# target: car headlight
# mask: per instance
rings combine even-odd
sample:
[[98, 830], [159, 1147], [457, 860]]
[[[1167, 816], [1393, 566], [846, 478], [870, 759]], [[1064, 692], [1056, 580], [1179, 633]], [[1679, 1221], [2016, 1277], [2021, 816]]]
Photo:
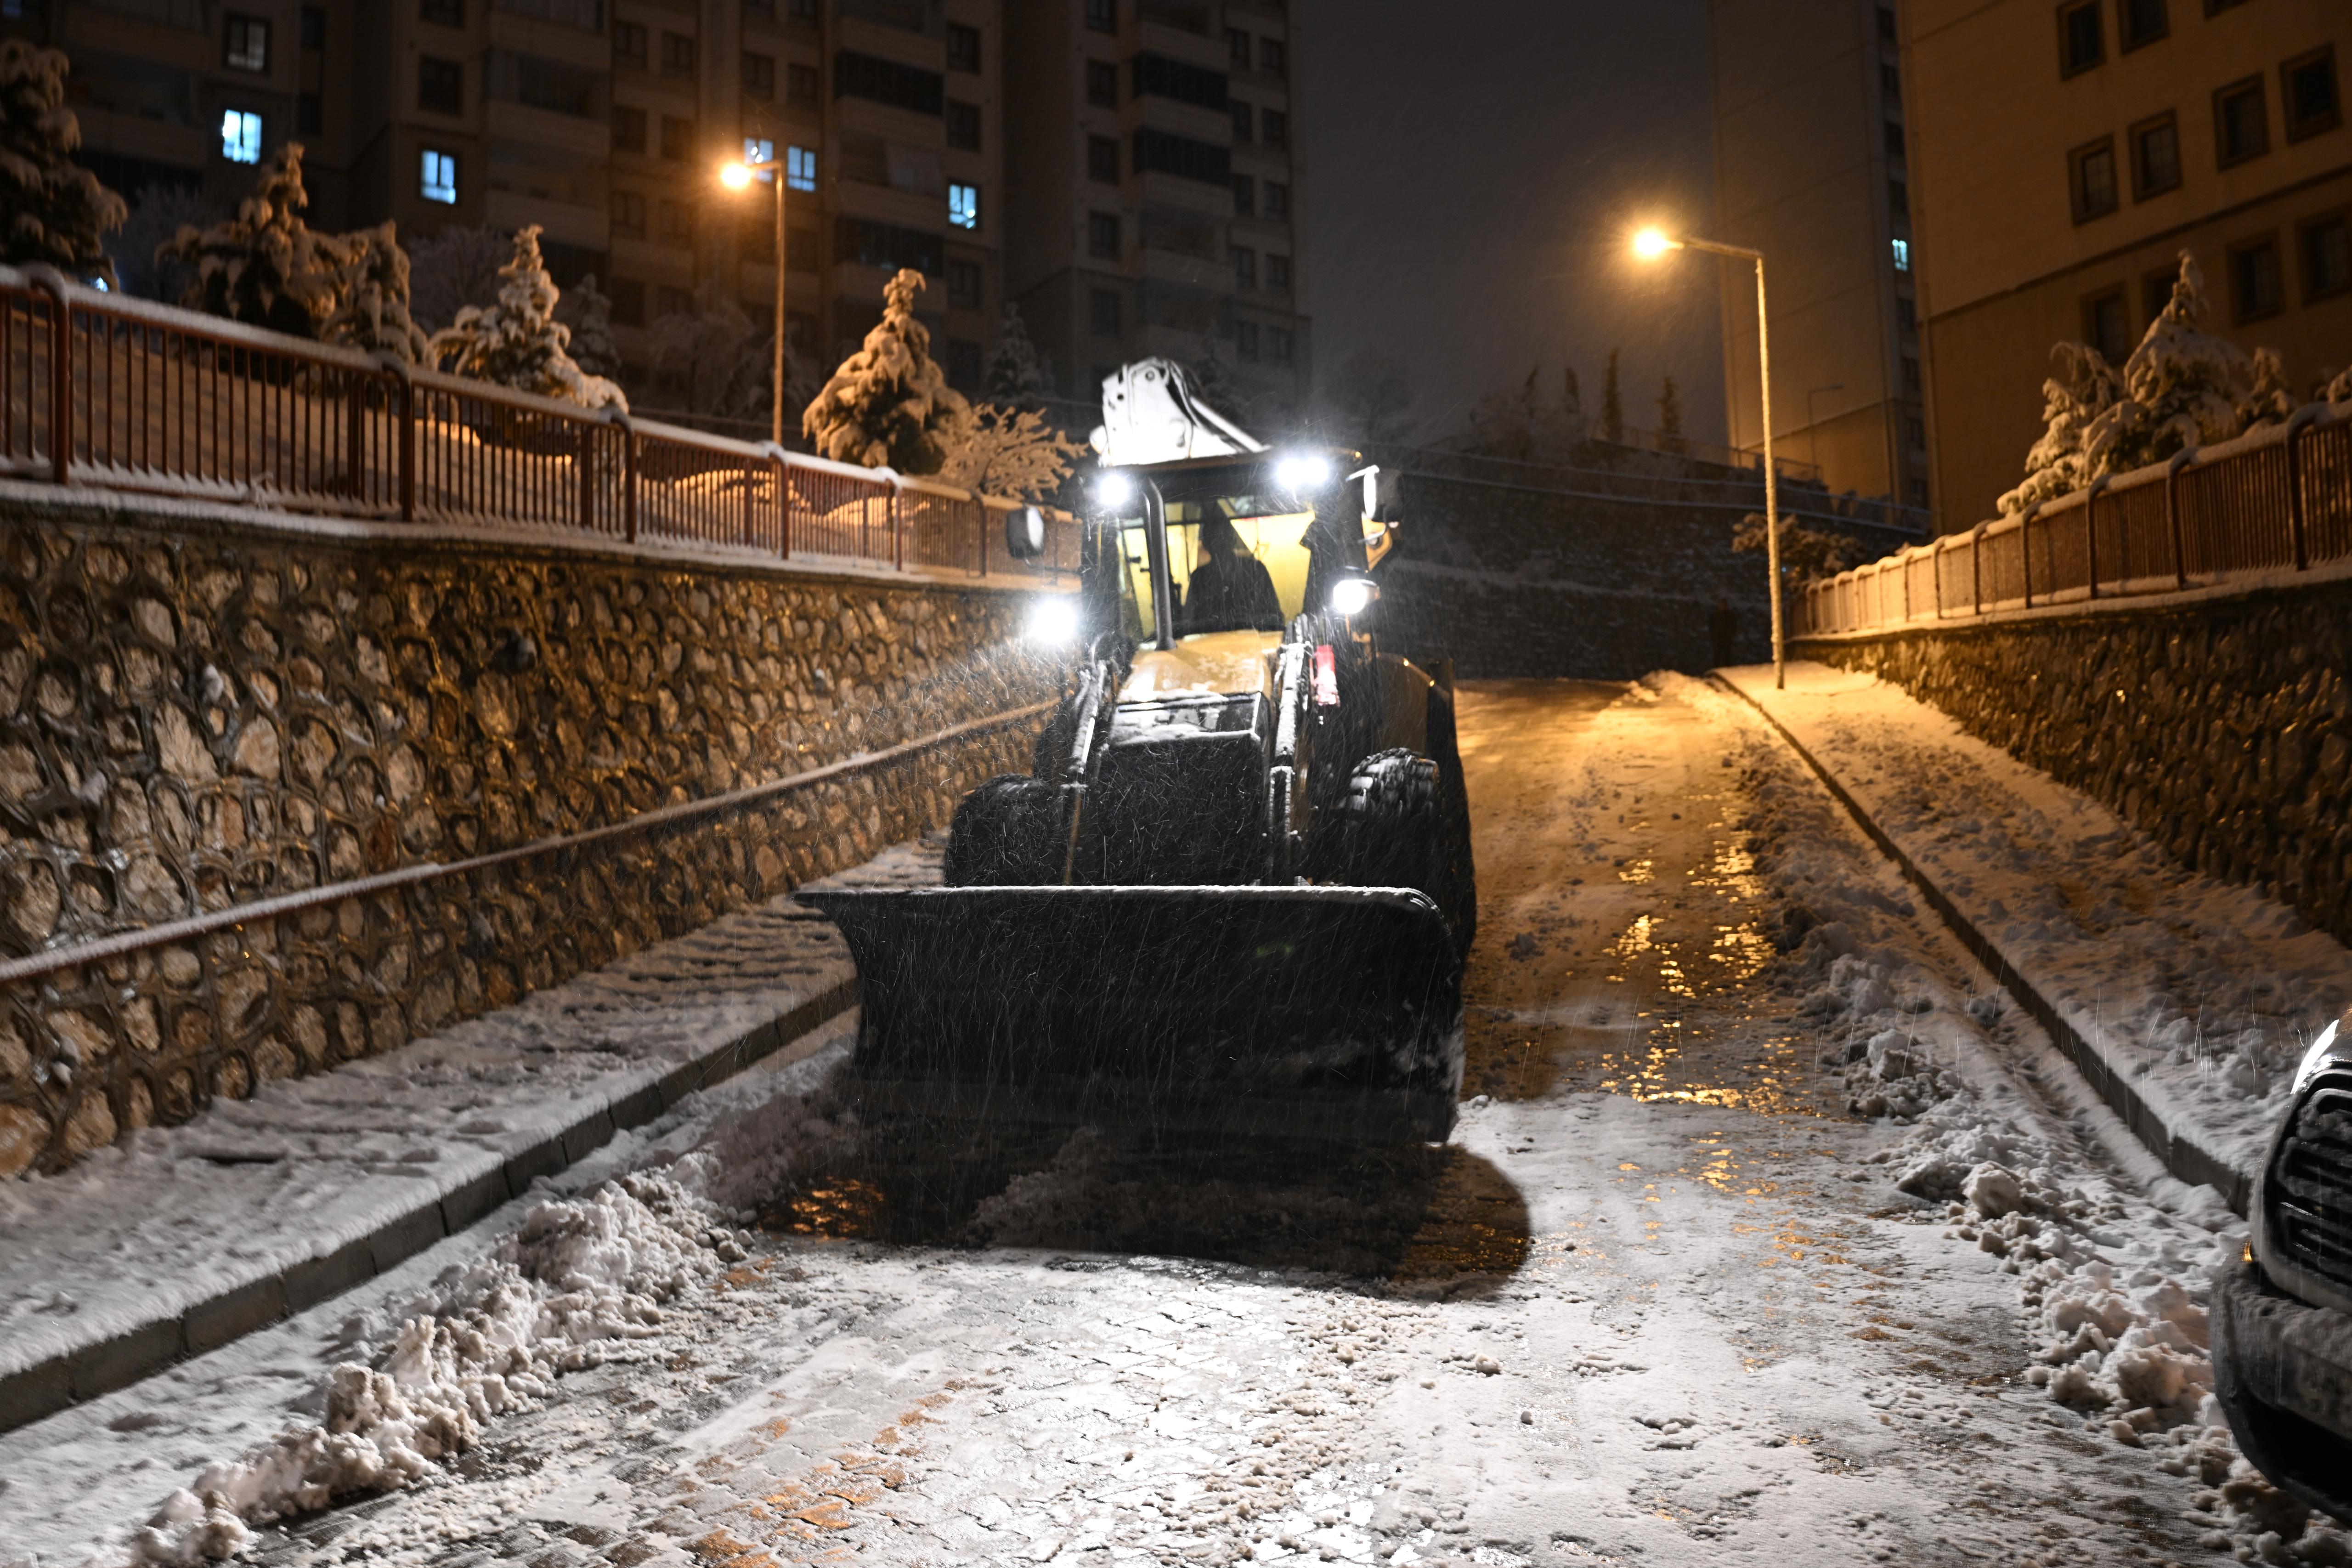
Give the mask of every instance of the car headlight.
[[1066, 646], [1076, 640], [1079, 628], [1077, 607], [1072, 597], [1057, 596], [1036, 600], [1030, 609], [1024, 629], [1025, 639], [1034, 644], [1050, 647]]
[[1357, 577], [1343, 577], [1334, 584], [1329, 594], [1329, 605], [1332, 611], [1345, 618], [1361, 614], [1378, 597], [1376, 585], [1367, 579]]

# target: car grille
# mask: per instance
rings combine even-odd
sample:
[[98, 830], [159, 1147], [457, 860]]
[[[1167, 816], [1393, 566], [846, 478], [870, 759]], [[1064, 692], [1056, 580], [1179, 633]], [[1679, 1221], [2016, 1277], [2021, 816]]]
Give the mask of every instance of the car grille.
[[2352, 1070], [2334, 1067], [2315, 1079], [2295, 1108], [2287, 1135], [2281, 1142], [2266, 1184], [2269, 1241], [2284, 1261], [2339, 1287], [2352, 1291]]

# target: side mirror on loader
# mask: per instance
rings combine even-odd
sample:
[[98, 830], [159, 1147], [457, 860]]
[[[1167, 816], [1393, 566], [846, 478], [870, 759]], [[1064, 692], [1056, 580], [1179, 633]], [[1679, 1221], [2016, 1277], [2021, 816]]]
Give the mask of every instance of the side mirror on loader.
[[1023, 561], [1034, 560], [1044, 554], [1046, 542], [1045, 521], [1039, 508], [1031, 505], [1010, 510], [1005, 515], [1005, 537], [1007, 554], [1013, 559]]

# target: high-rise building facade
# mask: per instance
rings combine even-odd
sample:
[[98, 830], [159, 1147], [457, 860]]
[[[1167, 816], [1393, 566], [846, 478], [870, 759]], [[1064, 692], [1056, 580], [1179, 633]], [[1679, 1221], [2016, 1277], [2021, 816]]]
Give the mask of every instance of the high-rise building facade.
[[[1710, 0], [1717, 240], [1761, 251], [1767, 258], [1776, 458], [1814, 464], [1829, 487], [1924, 508], [1931, 496], [1915, 307], [1906, 115], [1895, 13], [1884, 0]], [[1760, 452], [1762, 429], [1756, 296], [1748, 268], [1724, 263], [1722, 297], [1727, 408], [1732, 446]]]
[[1013, 205], [1005, 250], [1007, 291], [1071, 397], [1089, 401], [1111, 367], [1147, 355], [1165, 355], [1206, 372], [1211, 393], [1230, 396], [1233, 413], [1275, 425], [1305, 405], [1311, 370], [1300, 236], [1303, 197], [1293, 86], [1297, 39], [1291, 7], [1283, 0], [1013, 0], [1007, 6], [1006, 121]]
[[[1157, 0], [0, 0], [0, 35], [27, 36], [66, 49], [89, 162], [121, 190], [192, 184], [226, 208], [252, 186], [253, 166], [286, 140], [304, 142], [314, 225], [333, 229], [394, 218], [411, 239], [449, 225], [538, 226], [559, 284], [593, 273], [613, 300], [616, 341], [641, 384], [652, 355], [652, 324], [715, 289], [765, 325], [774, 299], [772, 185], [730, 193], [716, 171], [748, 149], [787, 164], [789, 312], [803, 367], [821, 376], [878, 320], [884, 281], [902, 266], [927, 276], [919, 308], [952, 381], [974, 391], [1009, 299], [1017, 299], [1070, 397], [1091, 404], [1099, 372], [1142, 353], [1171, 353], [1283, 410], [1303, 403], [1308, 369], [1290, 82], [1294, 42], [1282, 0], [1218, 5]], [[1023, 280], [1008, 288], [1008, 259], [1018, 252]]]
[[2025, 453], [2042, 430], [2042, 384], [2054, 342], [2085, 341], [2120, 365], [2168, 298], [2184, 248], [2197, 259], [2210, 291], [2206, 330], [2283, 354], [2288, 383], [2298, 394], [2352, 362], [2352, 133], [2344, 123], [2342, 61], [2352, 53], [2352, 6], [2326, 0], [1905, 0], [1905, 87], [1917, 174], [1920, 298], [1938, 496], [1937, 526], [1956, 531], [1993, 515], [1997, 497], [2021, 480]]

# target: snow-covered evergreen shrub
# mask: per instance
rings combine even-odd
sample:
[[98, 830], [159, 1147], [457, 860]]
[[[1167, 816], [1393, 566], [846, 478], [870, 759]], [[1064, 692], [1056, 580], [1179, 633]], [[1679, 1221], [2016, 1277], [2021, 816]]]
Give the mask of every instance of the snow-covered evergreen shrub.
[[301, 175], [302, 144], [286, 143], [261, 167], [255, 190], [229, 219], [202, 229], [188, 225], [157, 252], [158, 265], [177, 261], [194, 274], [180, 303], [209, 313], [302, 337], [315, 337], [335, 309], [339, 271], [347, 257], [335, 237], [310, 231], [301, 216], [309, 204]]
[[982, 387], [992, 402], [1004, 408], [1042, 410], [1045, 401], [1055, 396], [1058, 391], [1049, 358], [1030, 336], [1016, 306], [1007, 302], [997, 342], [983, 366]]
[[567, 352], [585, 374], [618, 381], [624, 364], [611, 327], [611, 300], [601, 292], [594, 273], [585, 276], [558, 301], [557, 316], [572, 331]]
[[513, 237], [503, 231], [481, 226], [450, 226], [410, 243], [413, 316], [429, 332], [450, 326], [460, 310], [468, 306], [487, 307], [498, 301], [501, 270], [512, 257]]
[[1053, 494], [1068, 476], [1074, 460], [1090, 449], [1082, 443], [1067, 440], [1036, 411], [985, 404], [978, 405], [963, 435], [950, 447], [938, 478], [976, 492], [1040, 501]]
[[323, 239], [320, 249], [331, 264], [331, 305], [318, 334], [324, 341], [373, 353], [388, 353], [412, 364], [423, 362], [428, 351], [427, 336], [412, 318], [410, 309], [410, 260], [398, 241], [394, 224], [390, 219], [375, 227]]
[[[1780, 521], [1780, 565], [1784, 578], [1795, 586], [1832, 578], [1858, 563], [1866, 553], [1860, 542], [1851, 536], [1815, 529], [1785, 515]], [[1748, 513], [1735, 526], [1732, 547], [1735, 552], [1762, 553], [1768, 552], [1767, 521], [1762, 513]]]
[[50, 264], [76, 279], [102, 279], [109, 288], [120, 287], [115, 269], [103, 247], [101, 236], [122, 226], [128, 214], [124, 202], [70, 156], [81, 142], [78, 118], [65, 104], [64, 79], [70, 68], [65, 54], [13, 38], [0, 42], [0, 264]]
[[926, 283], [920, 272], [901, 268], [887, 285], [883, 320], [866, 336], [863, 346], [843, 362], [803, 413], [803, 427], [821, 457], [866, 467], [887, 466], [905, 474], [935, 474], [973, 420], [970, 403], [951, 387], [929, 353], [929, 333], [914, 315], [914, 299]]
[[2027, 480], [1998, 500], [1999, 509], [2005, 516], [2076, 489], [2090, 482], [2084, 442], [2091, 426], [2112, 408], [2122, 394], [2122, 379], [2095, 349], [2083, 343], [2061, 342], [2051, 351], [2057, 373], [2044, 381], [2045, 432], [2027, 455]]
[[532, 225], [516, 231], [509, 260], [501, 270], [498, 301], [487, 307], [468, 306], [459, 310], [453, 323], [433, 336], [429, 351], [436, 364], [458, 374], [594, 408], [628, 406], [620, 388], [607, 378], [586, 374], [567, 353], [571, 331], [553, 317], [560, 294], [545, 268], [539, 247], [540, 226]]
[[708, 283], [698, 291], [691, 310], [664, 314], [652, 323], [652, 368], [661, 379], [665, 396], [681, 397], [687, 412], [750, 422], [768, 418], [774, 345], [771, 335], [760, 332], [746, 310], [716, 285]]

